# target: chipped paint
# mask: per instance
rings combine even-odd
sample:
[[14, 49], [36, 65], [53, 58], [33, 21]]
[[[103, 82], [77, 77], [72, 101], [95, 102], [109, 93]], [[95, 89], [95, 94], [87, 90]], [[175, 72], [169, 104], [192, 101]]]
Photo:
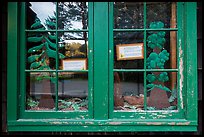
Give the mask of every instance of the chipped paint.
[[88, 124], [93, 125], [95, 123], [93, 122], [87, 122], [84, 124]]
[[51, 124], [62, 124], [62, 122], [48, 122]]
[[82, 119], [84, 119], [86, 118], [82, 115], [78, 116]]
[[173, 122], [169, 122], [171, 123], [168, 123], [168, 125], [175, 125], [177, 123]]
[[162, 122], [148, 122], [145, 124], [150, 125], [162, 125]]
[[167, 116], [165, 115], [157, 115], [159, 119], [160, 118], [165, 118]]
[[108, 122], [108, 124], [113, 125], [120, 125], [126, 123], [131, 123], [129, 122]]
[[176, 123], [176, 125], [189, 125], [191, 123], [189, 122], [178, 122], [180, 123]]
[[140, 119], [145, 119], [145, 117], [143, 116], [141, 116]]
[[[184, 69], [183, 65], [184, 67], [183, 60], [183, 49], [182, 51], [181, 46], [179, 48], [179, 55], [180, 61], [179, 62], [179, 66], [180, 72], [179, 70], [180, 76], [180, 81], [179, 79], [180, 84], [179, 97], [180, 97], [181, 107], [183, 110], [183, 102], [182, 91], [184, 79], [183, 73]], [[181, 45], [181, 41], [180, 39], [179, 41], [179, 45]]]
[[165, 123], [163, 122], [138, 122], [138, 124], [151, 125], [161, 125]]

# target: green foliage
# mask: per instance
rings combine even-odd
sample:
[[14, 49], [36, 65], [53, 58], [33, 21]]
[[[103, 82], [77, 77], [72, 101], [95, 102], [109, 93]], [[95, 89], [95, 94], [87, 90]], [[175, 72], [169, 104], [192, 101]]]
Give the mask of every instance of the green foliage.
[[160, 83], [159, 85], [153, 84], [147, 84], [147, 88], [151, 88], [146, 91], [150, 91], [154, 89], [154, 88], [158, 88], [165, 91], [170, 92], [171, 92], [171, 90], [165, 86], [162, 86]]
[[30, 97], [28, 97], [27, 100], [26, 105], [27, 103], [28, 107], [33, 108], [38, 106], [39, 102], [34, 100]]
[[162, 49], [165, 42], [166, 42], [165, 38], [162, 37], [158, 34], [153, 34], [149, 36], [148, 35], [147, 42], [148, 46], [153, 49], [157, 47], [161, 49]]
[[40, 37], [28, 37], [27, 40], [29, 42], [41, 42], [42, 41], [44, 37], [42, 36]]
[[152, 68], [156, 68], [157, 64], [158, 61], [159, 63], [159, 58], [157, 53], [153, 52], [152, 52], [147, 59], [147, 63], [146, 64], [148, 69]]
[[[175, 106], [170, 106], [166, 108], [162, 108], [161, 110], [176, 110], [177, 107]], [[147, 110], [154, 111], [152, 110], [156, 110], [156, 107], [147, 107]]]
[[153, 74], [148, 74], [147, 77], [147, 81], [150, 83], [152, 83], [157, 80], [161, 82], [165, 82], [169, 80], [168, 73], [166, 72], [161, 72], [157, 77], [156, 75], [152, 73]]
[[146, 78], [149, 83], [151, 83], [155, 81], [156, 80], [156, 76], [153, 74], [148, 74]]
[[[51, 45], [49, 46], [56, 50], [57, 46], [56, 44], [51, 42], [47, 37], [44, 37], [44, 39], [47, 41], [48, 45]], [[47, 48], [47, 47], [46, 46], [46, 48]]]
[[39, 59], [42, 55], [43, 53], [44, 55], [45, 50], [44, 52], [43, 50], [41, 54], [37, 55], [32, 55], [28, 57], [28, 62], [31, 63]]
[[156, 107], [147, 107], [147, 110], [156, 110]]
[[[177, 93], [176, 86], [173, 87], [176, 87], [172, 90], [171, 95], [169, 98], [169, 101], [170, 103], [174, 101], [177, 97]], [[175, 85], [176, 85], [176, 84], [175, 83]]]
[[[164, 37], [165, 37], [166, 32], [165, 31], [162, 31], [158, 32], [149, 32], [151, 35], [148, 36], [147, 41], [148, 46], [153, 49], [157, 47], [160, 49], [162, 49], [164, 44], [166, 41]], [[151, 22], [150, 25], [150, 29], [159, 29], [164, 28], [164, 23], [160, 21], [156, 22]]]
[[[32, 44], [39, 44], [28, 49], [28, 63], [30, 63], [30, 69], [33, 70], [50, 70], [50, 58], [57, 59], [57, 55], [56, 48], [57, 50], [56, 38], [57, 38], [55, 33], [51, 32], [30, 32], [28, 35], [27, 41]], [[56, 80], [55, 76], [54, 78], [50, 73], [41, 73], [34, 79], [38, 81], [45, 79], [49, 79], [52, 81], [50, 82], [55, 82]], [[46, 25], [48, 29], [55, 29], [56, 19], [55, 17], [48, 17], [50, 18], [46, 19]], [[41, 21], [37, 18], [36, 17], [35, 23], [32, 24], [31, 27], [32, 30], [44, 30], [45, 28], [41, 23]], [[59, 57], [59, 59], [62, 59], [66, 57], [63, 54], [59, 53], [58, 52]]]
[[45, 23], [48, 29], [55, 29], [56, 27], [56, 17], [54, 16], [50, 17], [49, 15], [48, 19], [45, 20]]
[[[50, 48], [48, 43], [46, 42], [45, 41], [46, 52], [48, 57], [56, 59], [56, 51], [55, 51], [51, 49]], [[66, 58], [65, 57], [63, 54], [59, 53], [58, 54], [60, 59]]]
[[168, 59], [169, 61], [169, 52], [168, 54], [167, 50], [161, 50], [163, 51], [158, 54], [156, 52], [152, 52], [147, 59], [147, 63], [146, 64], [148, 69], [154, 69], [158, 67], [159, 68], [164, 68], [164, 64]]
[[33, 47], [28, 50], [28, 53], [32, 53], [37, 52], [43, 48], [44, 44], [43, 42], [42, 44], [41, 44], [38, 46]]
[[[146, 64], [148, 69], [155, 69], [159, 68], [164, 69], [164, 66], [165, 62], [169, 60], [169, 52], [168, 54], [167, 50], [163, 49], [160, 53], [152, 52], [147, 59], [147, 60]], [[154, 88], [158, 88], [167, 92], [172, 92], [169, 88], [160, 84], [153, 84], [153, 81], [154, 83], [157, 79], [160, 82], [165, 82], [169, 80], [168, 73], [166, 72], [162, 72], [157, 75], [157, 77], [154, 73], [150, 74], [147, 75], [147, 81], [151, 84], [147, 84], [148, 91], [150, 91], [154, 89]], [[148, 46], [152, 49], [153, 49], [157, 48], [162, 49], [165, 42], [166, 42], [165, 37], [166, 32], [162, 31], [158, 31], [160, 32], [150, 32], [151, 35], [148, 36], [147, 41]], [[160, 21], [156, 22], [154, 22], [150, 23], [150, 29], [160, 29], [164, 27], [164, 23], [163, 23]], [[172, 110], [176, 109], [175, 106], [171, 106], [167, 108], [162, 109], [165, 110]], [[157, 108], [153, 107], [149, 107], [146, 109], [150, 110], [154, 110]], [[169, 100], [172, 101], [172, 99], [174, 99], [173, 95]]]
[[77, 98], [77, 101], [73, 101], [73, 99], [63, 100], [59, 100], [60, 105], [59, 106], [60, 111], [61, 110], [69, 108], [75, 110], [80, 110], [81, 107], [87, 107], [88, 105], [88, 99], [86, 98], [87, 99], [82, 99], [82, 100]]
[[157, 29], [164, 28], [164, 23], [160, 21], [156, 22], [151, 22], [149, 28], [152, 29]]
[[45, 29], [45, 28], [41, 23], [40, 19], [38, 18], [36, 18], [35, 21], [35, 23], [31, 25], [31, 29], [36, 29], [40, 28]]
[[[57, 53], [56, 51], [57, 45], [54, 41], [56, 40], [56, 34], [52, 33], [34, 32], [32, 32], [31, 35], [28, 36], [27, 41], [30, 43], [42, 43], [39, 45], [35, 46], [28, 49], [28, 53], [32, 54], [28, 57], [28, 63], [32, 63], [30, 65], [30, 69], [37, 69], [39, 70], [50, 69], [49, 65], [50, 65], [48, 60], [50, 59], [48, 58], [52, 58], [56, 59], [57, 57]], [[51, 29], [55, 29], [56, 19], [55, 17], [48, 17], [50, 18], [46, 19], [46, 24], [47, 28]], [[44, 29], [46, 28], [43, 26], [38, 18], [36, 18], [35, 23], [31, 25], [31, 29], [35, 30]], [[59, 53], [58, 52], [59, 57], [59, 59], [62, 59], [66, 57], [63, 54]]]
[[158, 77], [158, 81], [165, 82], [169, 80], [168, 73], [167, 72], [164, 72], [160, 73]]

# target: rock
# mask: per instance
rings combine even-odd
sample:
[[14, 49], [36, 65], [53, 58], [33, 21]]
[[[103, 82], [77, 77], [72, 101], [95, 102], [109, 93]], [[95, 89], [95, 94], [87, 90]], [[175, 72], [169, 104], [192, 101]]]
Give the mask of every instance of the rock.
[[124, 96], [123, 99], [124, 97], [124, 102], [125, 100], [128, 104], [133, 105], [144, 105], [144, 96]]

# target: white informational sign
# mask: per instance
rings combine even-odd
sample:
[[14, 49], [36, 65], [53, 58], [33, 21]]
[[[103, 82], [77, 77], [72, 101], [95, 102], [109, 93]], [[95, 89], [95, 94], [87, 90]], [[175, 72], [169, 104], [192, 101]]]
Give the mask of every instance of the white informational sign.
[[63, 71], [64, 70], [86, 70], [87, 68], [87, 60], [85, 59], [64, 59], [66, 60], [62, 60]]
[[129, 60], [138, 59], [142, 59], [144, 58], [144, 54], [143, 43], [137, 43], [135, 44], [126, 44], [116, 45], [117, 59], [118, 60]]

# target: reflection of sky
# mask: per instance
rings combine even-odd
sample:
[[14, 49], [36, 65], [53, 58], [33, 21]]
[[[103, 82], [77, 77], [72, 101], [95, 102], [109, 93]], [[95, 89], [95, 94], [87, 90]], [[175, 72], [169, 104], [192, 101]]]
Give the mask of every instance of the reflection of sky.
[[31, 6], [32, 4], [31, 8], [37, 15], [37, 16], [40, 20], [43, 25], [45, 24], [45, 19], [47, 19], [49, 15], [50, 17], [54, 16], [54, 12], [56, 11], [56, 7], [54, 3], [50, 2], [31, 2]]
[[[50, 15], [50, 17], [54, 16], [54, 12], [56, 11], [56, 5], [52, 2], [30, 2], [32, 6], [31, 5], [31, 9], [37, 14], [37, 16], [40, 20], [43, 25], [45, 25], [45, 19], [47, 19]], [[82, 27], [82, 22], [80, 22], [72, 21], [72, 26], [73, 24], [72, 28], [75, 29], [81, 29]]]
[[[39, 18], [41, 22], [45, 27], [45, 19], [48, 19], [46, 18], [54, 16], [54, 12], [56, 11], [56, 5], [52, 2], [30, 2], [32, 6], [31, 7], [32, 10], [36, 13], [38, 18]], [[82, 22], [72, 21], [72, 29], [81, 29], [82, 27]], [[84, 42], [80, 40], [76, 41], [65, 40], [66, 44], [68, 41], [68, 43], [73, 42], [78, 42], [82, 44], [84, 44]], [[74, 37], [78, 37], [76, 36], [78, 35], [74, 36]]]

